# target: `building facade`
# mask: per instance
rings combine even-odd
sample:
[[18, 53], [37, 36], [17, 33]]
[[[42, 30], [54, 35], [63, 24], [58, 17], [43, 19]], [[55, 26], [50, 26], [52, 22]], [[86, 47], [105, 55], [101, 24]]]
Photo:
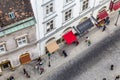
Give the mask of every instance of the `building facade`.
[[22, 64], [25, 64], [29, 62], [37, 57], [38, 57], [38, 52], [36, 41], [37, 41], [36, 34], [36, 30], [35, 23], [36, 23], [33, 12], [30, 1], [28, 0], [1, 0], [0, 3], [0, 69], [5, 70], [7, 68], [13, 69], [18, 66]]
[[[110, 12], [109, 8], [110, 2], [110, 0], [31, 0], [32, 5], [35, 16], [37, 23], [36, 25], [37, 31], [36, 30], [37, 33], [38, 47], [40, 51], [40, 55], [42, 55], [46, 53], [47, 52], [46, 47], [46, 46], [49, 42], [56, 41], [60, 48], [65, 42], [63, 38], [63, 35], [67, 32], [71, 30], [75, 35], [78, 32], [77, 27], [80, 24], [85, 21], [85, 20], [90, 18], [90, 19], [95, 25], [95, 23], [94, 18], [96, 20], [100, 12], [103, 12], [101, 11], [105, 10], [106, 14]], [[94, 25], [92, 28], [87, 28], [85, 29], [89, 29], [89, 31], [95, 27], [97, 27]], [[81, 30], [85, 28], [80, 28]], [[92, 16], [94, 19], [92, 19], [91, 20]], [[81, 33], [84, 32], [83, 30]]]

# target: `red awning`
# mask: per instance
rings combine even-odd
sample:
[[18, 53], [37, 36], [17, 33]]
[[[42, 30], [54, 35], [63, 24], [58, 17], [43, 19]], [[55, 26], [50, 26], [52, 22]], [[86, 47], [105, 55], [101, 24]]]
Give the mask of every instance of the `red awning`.
[[111, 0], [109, 7], [109, 8], [112, 12], [114, 2]]
[[120, 8], [120, 1], [117, 2], [113, 4], [113, 9], [116, 10]]
[[63, 35], [63, 37], [67, 44], [70, 44], [77, 40], [76, 36], [74, 35], [72, 31], [71, 31], [67, 32], [67, 33]]
[[99, 20], [100, 19], [104, 19], [104, 18], [108, 17], [108, 14], [106, 10], [101, 11], [98, 15]]

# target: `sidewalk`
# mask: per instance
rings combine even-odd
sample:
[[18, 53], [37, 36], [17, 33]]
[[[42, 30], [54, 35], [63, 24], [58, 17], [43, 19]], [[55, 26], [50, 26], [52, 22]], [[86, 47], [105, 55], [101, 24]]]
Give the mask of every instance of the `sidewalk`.
[[[24, 65], [21, 66], [14, 71], [12, 72], [13, 71], [8, 72], [4, 72], [2, 76], [1, 75], [0, 80], [6, 80], [8, 76], [9, 77], [11, 75], [13, 75], [14, 76], [16, 80], [45, 80], [45, 77], [49, 75], [53, 75], [51, 74], [53, 73], [62, 65], [64, 65], [72, 60], [75, 56], [80, 55], [81, 55], [81, 59], [84, 55], [85, 57], [84, 51], [86, 51], [92, 47], [93, 46], [97, 45], [97, 43], [98, 43], [102, 40], [108, 36], [112, 35], [115, 31], [116, 30], [120, 28], [120, 26], [119, 27], [114, 25], [115, 22], [117, 18], [118, 12], [117, 14], [117, 10], [116, 12], [110, 14], [110, 18], [111, 22], [110, 23], [107, 27], [106, 31], [102, 32], [102, 30], [97, 28], [92, 29], [89, 33], [84, 36], [84, 37], [77, 39], [79, 40], [79, 44], [78, 46], [72, 45], [66, 45], [62, 47], [64, 48], [60, 48], [62, 49], [60, 50], [65, 49], [68, 54], [68, 57], [64, 58], [64, 56], [62, 56], [57, 52], [56, 51], [53, 55], [52, 53], [50, 61], [51, 63], [51, 67], [48, 67], [48, 56], [46, 55], [42, 56], [43, 62], [44, 60], [44, 64], [43, 66], [45, 70], [45, 72], [41, 75], [40, 76], [39, 71], [35, 70], [34, 67], [36, 65], [36, 61], [32, 61], [31, 63]], [[89, 36], [90, 39], [92, 43], [91, 46], [87, 46], [87, 45], [84, 40], [86, 39], [84, 38], [85, 36]], [[32, 77], [30, 78], [26, 78], [23, 73], [23, 67], [26, 68], [26, 69], [30, 75]], [[118, 25], [120, 25], [120, 24], [119, 22]], [[120, 20], [120, 18], [119, 20], [118, 23]]]

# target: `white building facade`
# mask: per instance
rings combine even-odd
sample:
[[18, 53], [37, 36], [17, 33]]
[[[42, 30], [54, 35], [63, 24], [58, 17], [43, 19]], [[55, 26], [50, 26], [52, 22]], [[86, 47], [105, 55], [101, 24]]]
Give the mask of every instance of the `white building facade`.
[[[91, 16], [92, 14], [94, 18], [97, 18], [98, 13], [102, 10], [105, 9], [108, 13], [110, 12], [109, 8], [110, 2], [110, 0], [31, 0], [31, 2], [35, 16], [37, 24], [36, 23], [37, 30], [37, 34], [36, 32], [38, 43], [39, 51], [40, 49], [39, 55], [42, 55], [46, 53], [46, 45], [49, 41], [56, 40], [58, 45], [61, 46], [63, 40], [62, 37], [65, 31], [72, 30], [74, 34], [75, 32], [76, 34], [76, 30], [72, 27], [76, 27], [80, 23], [86, 18], [91, 18]], [[92, 22], [94, 23], [93, 19]]]

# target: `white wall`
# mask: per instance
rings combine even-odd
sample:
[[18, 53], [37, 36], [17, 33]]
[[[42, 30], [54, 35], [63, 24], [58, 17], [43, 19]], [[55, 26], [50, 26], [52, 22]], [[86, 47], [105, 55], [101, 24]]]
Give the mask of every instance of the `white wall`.
[[[82, 1], [84, 0], [73, 0], [73, 2], [68, 5], [65, 6], [64, 4], [64, 0], [31, 0], [32, 5], [34, 13], [35, 13], [35, 15], [37, 22], [37, 26], [36, 24], [37, 28], [36, 27], [37, 33], [36, 31], [37, 38], [38, 40], [43, 39], [41, 38], [47, 37], [45, 40], [41, 42], [39, 43], [41, 44], [38, 44], [40, 51], [40, 55], [43, 55], [45, 52], [44, 48], [45, 46], [46, 41], [53, 37], [57, 38], [55, 39], [58, 39], [63, 36], [61, 35], [64, 33], [62, 33], [66, 28], [70, 27], [77, 26], [81, 19], [85, 17], [90, 17], [91, 12], [92, 14], [92, 9], [87, 15], [81, 16], [82, 14], [86, 14], [84, 13], [90, 10], [90, 9], [99, 5], [103, 3], [101, 2], [109, 1], [107, 0], [88, 0], [90, 1], [89, 5], [89, 9], [84, 11], [81, 11], [82, 7]], [[54, 1], [55, 5], [54, 4], [55, 8], [55, 13], [46, 18], [44, 18], [43, 10], [43, 6], [50, 1]], [[51, 17], [55, 16], [56, 14], [55, 21], [55, 29], [49, 33], [47, 34], [45, 34], [45, 27], [44, 22], [49, 20]], [[64, 13], [66, 9], [67, 10], [71, 7], [73, 10], [73, 18], [67, 22], [65, 23], [64, 24], [63, 17], [63, 11]], [[101, 7], [106, 6], [109, 6], [109, 2], [101, 6], [100, 7], [100, 8], [99, 8], [95, 10], [94, 10], [93, 14], [95, 18], [98, 13], [98, 11]], [[61, 29], [63, 30], [60, 30], [56, 33], [51, 36], [50, 36], [49, 35], [56, 31], [57, 30], [61, 28], [61, 27], [65, 27]], [[72, 22], [72, 23], [69, 22], [73, 21]], [[47, 36], [49, 36], [48, 38]]]

